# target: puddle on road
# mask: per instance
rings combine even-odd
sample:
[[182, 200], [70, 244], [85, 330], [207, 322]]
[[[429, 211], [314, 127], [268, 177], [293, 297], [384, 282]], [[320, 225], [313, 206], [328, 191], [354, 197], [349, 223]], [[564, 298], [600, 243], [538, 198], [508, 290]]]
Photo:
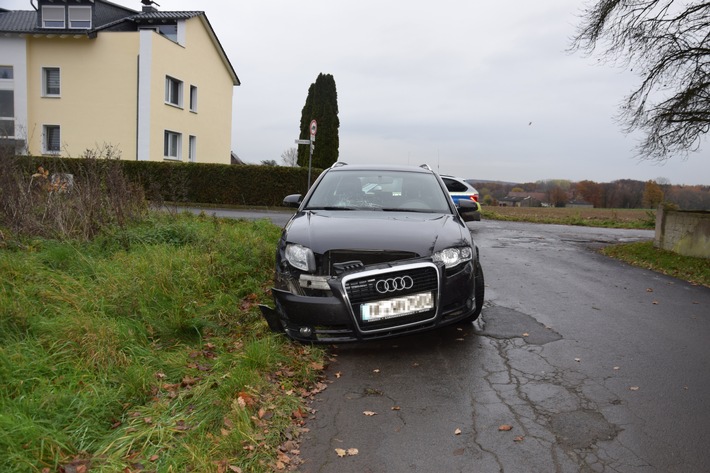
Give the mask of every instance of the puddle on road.
[[527, 343], [537, 345], [541, 345], [562, 339], [561, 335], [550, 328], [546, 327], [535, 319], [528, 315], [513, 309], [494, 305], [484, 308], [482, 314], [476, 322], [474, 326], [474, 332], [479, 335], [497, 339], [501, 339], [524, 338]]

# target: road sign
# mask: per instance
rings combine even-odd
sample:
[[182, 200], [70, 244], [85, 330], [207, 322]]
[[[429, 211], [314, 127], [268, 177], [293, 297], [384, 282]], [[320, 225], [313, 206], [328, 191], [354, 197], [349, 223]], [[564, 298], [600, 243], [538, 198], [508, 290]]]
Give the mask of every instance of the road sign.
[[310, 132], [311, 136], [315, 137], [317, 129], [317, 123], [315, 119], [311, 121], [310, 126]]
[[295, 139], [295, 144], [304, 145], [306, 145], [311, 144], [311, 140], [309, 139], [302, 140], [298, 139], [296, 141]]

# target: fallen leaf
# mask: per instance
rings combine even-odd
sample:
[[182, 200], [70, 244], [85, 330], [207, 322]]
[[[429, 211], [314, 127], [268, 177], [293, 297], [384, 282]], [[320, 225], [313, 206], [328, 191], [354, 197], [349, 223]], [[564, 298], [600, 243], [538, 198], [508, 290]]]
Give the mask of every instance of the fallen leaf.
[[360, 451], [356, 448], [350, 448], [347, 450], [347, 454], [351, 456], [357, 455], [359, 452]]
[[370, 411], [365, 411], [362, 413], [366, 416], [373, 416], [377, 414], [376, 412]]
[[379, 373], [380, 371], [380, 369], [374, 369], [373, 372], [375, 373]]
[[455, 435], [460, 435], [462, 432], [458, 427], [454, 432]]
[[340, 378], [342, 376], [341, 372], [336, 372], [335, 374], [336, 378]]
[[524, 440], [524, 436], [517, 436], [514, 438], [514, 442], [522, 442]]
[[502, 424], [504, 425], [500, 425], [498, 429], [500, 431], [509, 431], [513, 429], [513, 426], [512, 426], [508, 424]]
[[160, 457], [156, 454], [152, 455], [149, 459], [149, 461], [154, 462], [158, 460], [159, 458]]
[[620, 370], [620, 367], [616, 366], [612, 368], [614, 369], [612, 370]]
[[392, 405], [391, 410], [395, 411], [399, 411], [401, 409], [400, 406], [393, 406]]
[[654, 305], [658, 305], [659, 303], [659, 302], [655, 300], [651, 303]]
[[[339, 448], [335, 449], [337, 455], [342, 458], [343, 457], [350, 455], [355, 455], [358, 453], [357, 449], [349, 449], [347, 450]], [[350, 452], [354, 451], [354, 453]]]
[[529, 337], [529, 333], [526, 332], [525, 334], [524, 332], [522, 336], [525, 337]]
[[[244, 391], [240, 391], [238, 395], [238, 399], [242, 401], [246, 407], [247, 406], [251, 407], [256, 404], [256, 401], [252, 395]], [[240, 405], [242, 404], [240, 401]]]
[[651, 293], [652, 291], [653, 293], [653, 289], [651, 288], [647, 288], [646, 291], [647, 292]]
[[629, 390], [634, 391], [638, 391], [639, 389], [639, 387], [637, 386], [633, 386], [629, 387]]
[[575, 358], [574, 361], [577, 362], [581, 362], [581, 359], [579, 358]]

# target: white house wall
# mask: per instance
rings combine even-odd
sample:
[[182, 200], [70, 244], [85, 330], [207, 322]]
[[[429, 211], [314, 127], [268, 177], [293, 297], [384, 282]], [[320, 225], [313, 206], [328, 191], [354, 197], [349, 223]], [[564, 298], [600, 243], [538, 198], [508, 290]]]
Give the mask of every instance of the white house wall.
[[13, 37], [0, 38], [0, 65], [13, 66], [14, 84], [13, 82], [14, 94], [15, 139], [27, 140], [31, 131], [28, 126], [28, 104], [27, 99], [28, 95], [27, 84], [27, 50], [25, 38]]

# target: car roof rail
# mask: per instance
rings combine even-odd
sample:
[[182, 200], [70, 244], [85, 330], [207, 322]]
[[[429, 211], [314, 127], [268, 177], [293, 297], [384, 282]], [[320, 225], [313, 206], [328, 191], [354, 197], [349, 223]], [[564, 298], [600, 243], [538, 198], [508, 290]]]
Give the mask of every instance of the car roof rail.
[[348, 164], [347, 163], [340, 161], [336, 161], [332, 166], [333, 168], [338, 167], [344, 166]]
[[429, 171], [432, 171], [431, 167], [427, 164], [422, 164], [418, 167], [425, 169]]

